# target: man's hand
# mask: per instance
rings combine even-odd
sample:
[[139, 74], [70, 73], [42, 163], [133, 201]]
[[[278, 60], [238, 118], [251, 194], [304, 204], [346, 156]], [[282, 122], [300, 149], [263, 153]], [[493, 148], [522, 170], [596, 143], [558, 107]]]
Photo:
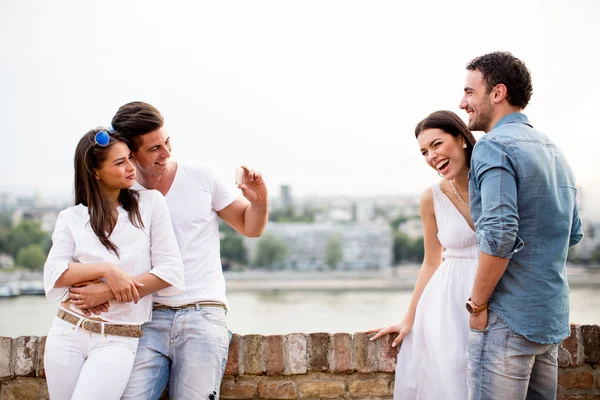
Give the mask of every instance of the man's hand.
[[485, 309], [476, 316], [470, 315], [470, 328], [473, 329], [477, 330], [482, 331], [487, 327], [488, 317], [488, 311], [489, 310]]
[[137, 288], [145, 286], [115, 264], [111, 264], [111, 266], [108, 270], [105, 276], [106, 282], [112, 291], [115, 297], [118, 302], [131, 302], [138, 303], [140, 296]]
[[[79, 308], [87, 315], [92, 312], [96, 315], [100, 313], [95, 311], [105, 312], [108, 311], [108, 303], [114, 296], [109, 286], [105, 283], [97, 281], [95, 282], [84, 282], [70, 288], [69, 291], [69, 296], [72, 304]], [[87, 314], [85, 310], [89, 310]]]
[[244, 197], [249, 200], [251, 204], [262, 205], [267, 205], [268, 201], [268, 191], [263, 179], [261, 173], [248, 168], [248, 167], [244, 165], [240, 167], [244, 170], [244, 179], [243, 183], [238, 185], [238, 187], [242, 192]]

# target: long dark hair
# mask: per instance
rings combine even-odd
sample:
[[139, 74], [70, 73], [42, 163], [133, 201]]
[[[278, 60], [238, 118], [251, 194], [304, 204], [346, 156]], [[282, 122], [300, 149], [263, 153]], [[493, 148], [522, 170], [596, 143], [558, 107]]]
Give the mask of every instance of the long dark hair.
[[439, 129], [455, 137], [462, 136], [465, 140], [467, 146], [465, 150], [466, 156], [467, 166], [470, 166], [471, 157], [476, 140], [468, 128], [464, 121], [451, 111], [442, 110], [440, 111], [435, 111], [418, 123], [415, 129], [415, 136], [417, 139], [421, 132], [427, 129]]
[[[106, 128], [99, 127], [86, 133], [80, 140], [76, 148], [74, 159], [74, 168], [75, 172], [74, 183], [75, 205], [81, 204], [87, 207], [90, 218], [90, 224], [95, 234], [108, 251], [119, 257], [118, 247], [108, 238], [113, 230], [117, 221], [112, 211], [109, 201], [100, 189], [94, 168], [99, 168], [106, 159], [109, 149], [116, 143], [124, 140], [116, 133], [109, 133], [109, 143], [105, 146], [101, 146], [95, 142], [95, 135]], [[128, 212], [128, 216], [133, 225], [141, 229], [144, 227], [139, 208], [139, 194], [136, 190], [128, 189], [120, 189], [118, 200], [121, 206]]]

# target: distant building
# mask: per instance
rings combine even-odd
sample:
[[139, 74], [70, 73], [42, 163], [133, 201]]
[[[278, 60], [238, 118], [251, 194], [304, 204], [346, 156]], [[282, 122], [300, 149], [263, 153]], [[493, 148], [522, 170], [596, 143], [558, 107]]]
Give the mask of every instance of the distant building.
[[14, 260], [12, 256], [8, 254], [4, 253], [0, 253], [0, 268], [8, 268], [14, 266]]
[[283, 209], [293, 209], [294, 205], [291, 192], [291, 186], [289, 185], [281, 185], [280, 190], [281, 202], [280, 207]]
[[[284, 242], [288, 250], [288, 256], [281, 267], [290, 269], [305, 270], [318, 270], [330, 268], [326, 264], [328, 242], [333, 238], [340, 241], [342, 249], [342, 259], [337, 266], [337, 269], [356, 270], [385, 268], [391, 266], [393, 258], [393, 233], [388, 223], [317, 223], [313, 224], [303, 223], [280, 223], [272, 222], [267, 225], [265, 232], [271, 234]], [[244, 238], [250, 260], [256, 259], [257, 245], [260, 239]]]
[[423, 226], [422, 222], [420, 218], [412, 218], [398, 225], [398, 231], [404, 233], [412, 239], [416, 239], [422, 237], [423, 237]]
[[15, 211], [12, 216], [12, 220], [13, 226], [18, 224], [24, 220], [32, 220], [40, 222], [40, 229], [51, 234], [53, 232], [60, 210], [55, 208], [48, 208], [34, 208], [26, 209], [20, 208]]

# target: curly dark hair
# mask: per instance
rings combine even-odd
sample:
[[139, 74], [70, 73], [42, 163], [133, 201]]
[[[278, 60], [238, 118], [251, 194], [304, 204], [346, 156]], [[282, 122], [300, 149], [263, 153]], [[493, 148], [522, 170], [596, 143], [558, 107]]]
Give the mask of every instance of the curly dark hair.
[[467, 64], [466, 69], [470, 71], [478, 71], [482, 74], [488, 94], [495, 85], [504, 84], [507, 89], [507, 93], [506, 100], [512, 105], [524, 109], [527, 105], [533, 93], [533, 90], [530, 72], [522, 61], [515, 57], [509, 52], [494, 52], [477, 57]]

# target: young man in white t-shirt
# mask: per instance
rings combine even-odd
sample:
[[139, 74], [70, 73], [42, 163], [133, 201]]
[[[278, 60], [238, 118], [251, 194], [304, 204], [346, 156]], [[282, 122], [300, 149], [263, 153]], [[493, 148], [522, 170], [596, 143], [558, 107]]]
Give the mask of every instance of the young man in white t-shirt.
[[[228, 350], [231, 334], [226, 326], [227, 300], [225, 294], [225, 281], [220, 260], [220, 238], [218, 228], [218, 216], [241, 234], [248, 237], [257, 237], [262, 234], [268, 219], [268, 192], [260, 173], [244, 167], [244, 183], [237, 185], [244, 197], [237, 197], [228, 190], [220, 174], [213, 167], [170, 161], [170, 137], [163, 128], [164, 120], [159, 111], [151, 105], [143, 102], [133, 102], [120, 107], [112, 121], [112, 127], [126, 138], [134, 156], [137, 183], [134, 188], [139, 190], [156, 189], [164, 195], [169, 209], [184, 267], [186, 289], [184, 294], [168, 297], [155, 295], [152, 320], [143, 326], [143, 335], [140, 340], [133, 371], [123, 399], [158, 399], [168, 383], [170, 399], [219, 399], [220, 386], [228, 356]], [[102, 284], [86, 286], [86, 290], [102, 291]], [[99, 295], [99, 301], [105, 299]]]

